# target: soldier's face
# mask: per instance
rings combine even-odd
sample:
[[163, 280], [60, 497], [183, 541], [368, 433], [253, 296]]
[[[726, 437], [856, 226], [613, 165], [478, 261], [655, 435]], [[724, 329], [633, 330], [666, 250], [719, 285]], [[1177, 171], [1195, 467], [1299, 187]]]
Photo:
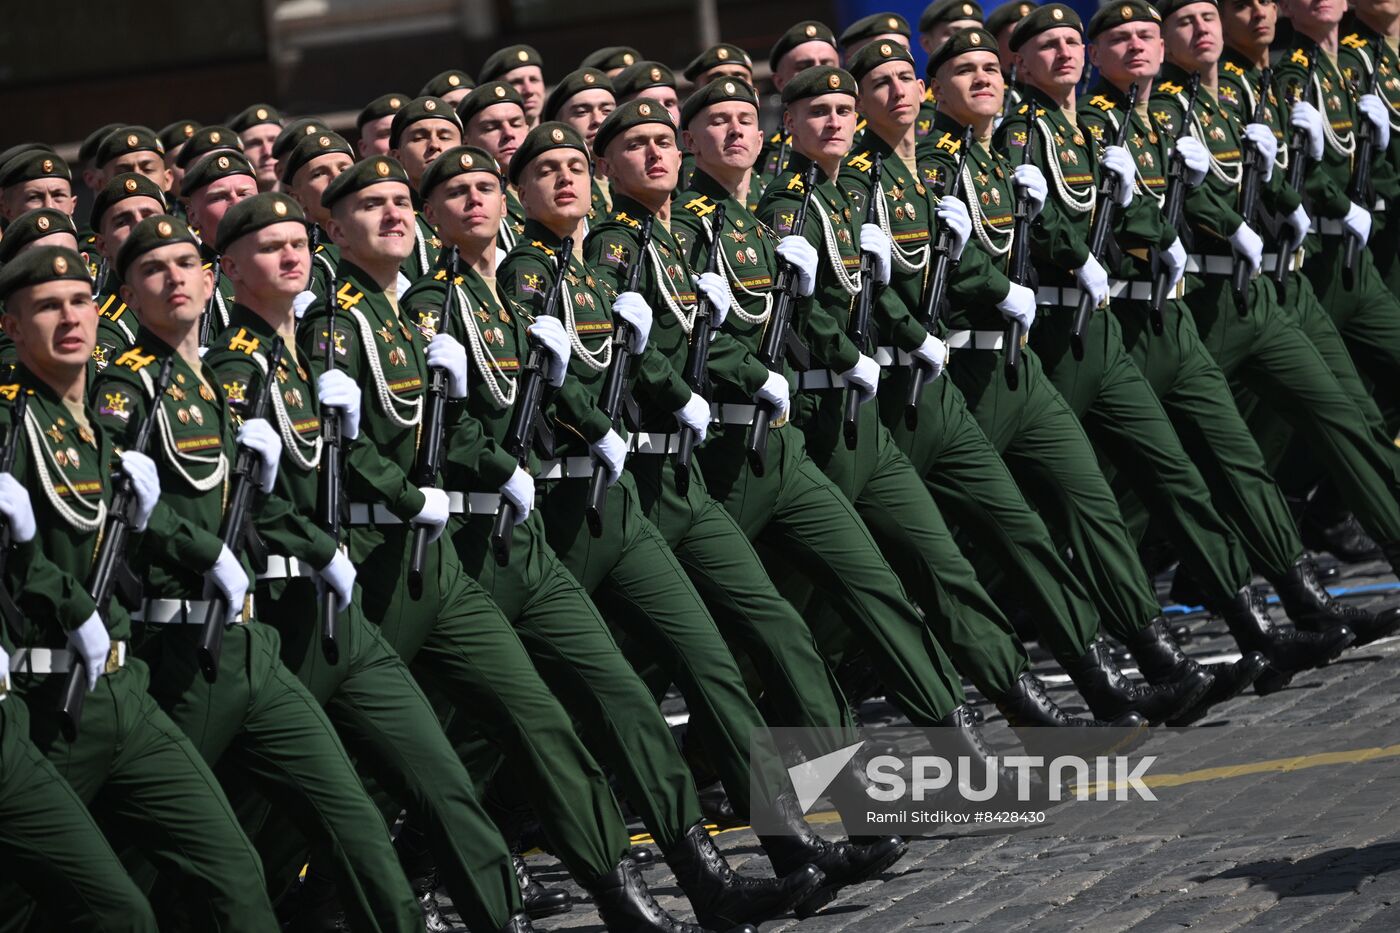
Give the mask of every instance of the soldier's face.
[[249, 175], [233, 175], [221, 178], [199, 189], [185, 200], [190, 221], [206, 239], [212, 239], [220, 221], [233, 205], [258, 193], [257, 182]]
[[151, 197], [140, 196], [123, 199], [110, 207], [100, 220], [96, 245], [100, 253], [110, 261], [114, 261], [121, 247], [129, 237], [133, 228], [143, 219], [166, 212], [164, 206]]
[[277, 161], [272, 152], [273, 145], [282, 128], [274, 124], [263, 124], [251, 127], [240, 134], [244, 149], [244, 153], [256, 171], [258, 188], [262, 191], [273, 190], [277, 181]]
[[476, 146], [491, 154], [504, 171], [508, 170], [510, 160], [528, 131], [527, 119], [521, 106], [508, 102], [489, 106], [474, 115], [468, 126], [467, 143]]
[[391, 125], [393, 118], [393, 114], [365, 122], [361, 130], [361, 136], [357, 146], [361, 159], [374, 155], [388, 154]]
[[1351, 0], [1351, 8], [1359, 14], [1373, 19], [1379, 22], [1392, 19], [1400, 16], [1400, 0]]
[[341, 199], [332, 208], [327, 231], [343, 252], [372, 261], [386, 263], [390, 260], [400, 262], [414, 250], [413, 224], [414, 213], [409, 187], [401, 182], [390, 181], [372, 185]]
[[74, 280], [57, 280], [17, 290], [6, 302], [3, 323], [4, 332], [13, 339], [21, 362], [39, 376], [63, 373], [69, 375], [84, 368], [89, 361], [95, 341], [97, 314], [90, 284]]
[[755, 107], [749, 103], [735, 101], [711, 105], [693, 117], [683, 135], [687, 150], [694, 154], [698, 165], [702, 168], [721, 165], [731, 169], [749, 169], [756, 163], [762, 145], [763, 134]]
[[471, 242], [482, 243], [494, 239], [499, 232], [501, 220], [506, 215], [506, 201], [502, 179], [491, 172], [469, 172], [452, 178], [436, 187], [425, 204], [424, 213], [426, 219], [436, 227], [445, 241], [461, 246]]
[[1082, 74], [1084, 62], [1084, 48], [1082, 36], [1077, 29], [1070, 27], [1056, 27], [1036, 35], [1021, 46], [1015, 56], [1020, 64], [1019, 74], [1026, 83], [1048, 91], [1070, 88], [1078, 82]]
[[162, 155], [152, 151], [140, 151], [125, 154], [113, 159], [103, 167], [103, 184], [119, 174], [130, 172], [140, 174], [148, 178], [164, 191], [170, 191], [173, 180], [172, 173], [165, 167]]
[[1221, 21], [1224, 40], [1231, 46], [1243, 49], [1266, 47], [1272, 42], [1276, 32], [1277, 6], [1270, 0], [1225, 0], [1221, 4]]
[[329, 214], [321, 205], [321, 196], [334, 178], [353, 165], [353, 157], [344, 153], [333, 153], [313, 159], [302, 166], [294, 173], [288, 192], [301, 206], [313, 222], [323, 225]]
[[544, 103], [544, 92], [545, 84], [540, 67], [535, 65], [526, 65], [510, 70], [502, 78], [512, 85], [523, 99], [526, 116], [532, 125], [537, 122]]
[[307, 228], [300, 222], [290, 221], [266, 227], [235, 241], [221, 258], [221, 269], [234, 285], [238, 301], [245, 302], [250, 298], [257, 299], [259, 304], [273, 299], [288, 303], [305, 289], [308, 280], [311, 258]]
[[136, 259], [128, 269], [121, 290], [121, 299], [137, 310], [144, 325], [149, 326], [159, 334], [182, 334], [190, 327], [197, 325], [213, 288], [214, 271], [204, 268], [197, 248], [189, 243], [174, 243], [148, 252]]
[[550, 226], [563, 222], [575, 223], [584, 217], [590, 207], [589, 166], [586, 157], [575, 149], [556, 149], [547, 151], [533, 159], [525, 169], [520, 179], [519, 196], [526, 215]]
[[1005, 82], [997, 55], [989, 51], [977, 51], [960, 55], [943, 64], [937, 71], [934, 90], [940, 108], [960, 123], [973, 124], [997, 116], [1002, 108], [1005, 90]]
[[[962, 29], [967, 28], [982, 27], [982, 22], [974, 17], [935, 24], [930, 30], [920, 34], [920, 43], [924, 50], [930, 55], [936, 51], [955, 33]], [[969, 13], [971, 8], [969, 4]]]
[[1340, 21], [1347, 9], [1347, 0], [1284, 0], [1284, 11], [1292, 20], [1295, 26], [1301, 31], [1320, 33]]
[[0, 197], [0, 216], [11, 221], [26, 211], [47, 207], [72, 215], [76, 204], [70, 181], [60, 178], [43, 178], [30, 180], [6, 187]]
[[1156, 75], [1161, 66], [1165, 47], [1162, 40], [1160, 27], [1154, 22], [1133, 22], [1109, 29], [1097, 36], [1091, 48], [1091, 56], [1094, 63], [1108, 80], [1118, 83]]
[[798, 73], [812, 67], [823, 66], [839, 66], [839, 58], [836, 48], [824, 41], [814, 40], [797, 45], [786, 53], [779, 62], [773, 77], [774, 86], [780, 90]]
[[[612, 180], [615, 188], [634, 197], [660, 195], [664, 197], [674, 190], [678, 181], [681, 156], [674, 131], [670, 128], [656, 124], [644, 124], [625, 131], [609, 143], [604, 156], [598, 159], [598, 171]], [[654, 197], [645, 197], [644, 201], [650, 203]]]
[[616, 108], [615, 100], [611, 92], [601, 88], [579, 91], [568, 99], [559, 112], [557, 119], [568, 124], [580, 133], [591, 148], [596, 131], [609, 114]]
[[401, 163], [414, 185], [418, 183], [427, 167], [445, 150], [461, 144], [461, 132], [456, 123], [445, 119], [428, 119], [415, 122], [405, 129], [401, 135], [398, 147], [389, 153]]
[[849, 150], [857, 121], [856, 100], [847, 94], [832, 93], [793, 102], [785, 112], [786, 129], [792, 135], [794, 148], [811, 158], [840, 158]]
[[1223, 47], [1221, 24], [1216, 6], [1211, 3], [1199, 3], [1180, 8], [1167, 17], [1163, 25], [1163, 35], [1165, 42], [1167, 58], [1189, 71], [1193, 71], [1213, 66], [1219, 60]]
[[676, 92], [673, 88], [661, 86], [644, 89], [629, 99], [645, 99], [654, 101], [666, 109], [670, 116], [673, 124], [678, 126], [680, 122], [679, 100]]
[[859, 109], [874, 126], [903, 131], [914, 125], [924, 91], [923, 82], [917, 77], [912, 66], [902, 61], [895, 61], [877, 67], [863, 77], [860, 83]]

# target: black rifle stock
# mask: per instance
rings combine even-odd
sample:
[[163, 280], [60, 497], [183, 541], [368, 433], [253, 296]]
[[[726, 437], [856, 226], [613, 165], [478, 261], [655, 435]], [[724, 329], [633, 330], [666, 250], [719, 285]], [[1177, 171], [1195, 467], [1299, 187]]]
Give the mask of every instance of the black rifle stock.
[[[1288, 185], [1301, 194], [1303, 190], [1306, 165], [1304, 150], [1307, 140], [1307, 133], [1302, 129], [1295, 129], [1289, 141], [1288, 150], [1289, 161], [1287, 179]], [[1292, 103], [1298, 100], [1306, 100], [1314, 79], [1320, 51], [1315, 45], [1308, 57], [1308, 63], [1303, 81], [1299, 90], [1299, 95]], [[1289, 256], [1280, 249], [1273, 279], [1282, 299], [1282, 290], [1285, 286], [1289, 263]], [[1327, 119], [1324, 112], [1323, 119]]]
[[[1240, 214], [1246, 223], [1251, 223], [1256, 207], [1263, 175], [1267, 167], [1262, 153], [1256, 147], [1250, 147], [1243, 169], [1240, 199]], [[1232, 269], [1231, 288], [1237, 310], [1242, 317], [1248, 312], [1248, 294], [1250, 275], [1250, 265], [1246, 257], [1236, 256]], [[1269, 88], [1272, 75], [1272, 68], [1267, 66], [1261, 70], [1258, 97], [1251, 119], [1252, 123], [1264, 123], [1266, 118]]]
[[[447, 374], [441, 367], [430, 367], [423, 423], [422, 441], [411, 479], [420, 488], [436, 485], [441, 461], [446, 402]], [[408, 577], [409, 594], [416, 600], [422, 596], [424, 579], [423, 575], [427, 552], [429, 529], [426, 525], [418, 524], [413, 529]], [[461, 251], [455, 244], [450, 252], [445, 294], [441, 310], [441, 319], [444, 332], [453, 310]]]
[[214, 333], [214, 319], [217, 314], [217, 303], [222, 274], [221, 266], [218, 257], [213, 260], [214, 280], [213, 287], [200, 321], [199, 342], [200, 347], [208, 347]]
[[[1369, 120], [1363, 115], [1358, 130], [1353, 172], [1348, 187], [1348, 197], [1354, 203], [1369, 209], [1370, 168], [1375, 146], [1374, 128]], [[1354, 275], [1353, 270], [1361, 243], [1355, 236], [1348, 235], [1345, 240], [1343, 270], [1349, 277]], [[1373, 63], [1366, 93], [1377, 94], [1379, 73], [1378, 63]]]
[[[340, 409], [323, 404], [319, 407], [322, 426], [322, 456], [318, 478], [318, 523], [333, 539], [338, 548], [341, 542], [341, 521], [343, 486], [343, 426]], [[337, 663], [339, 656], [338, 634], [339, 616], [335, 595], [327, 585], [323, 593], [319, 628], [323, 654], [330, 664]], [[339, 302], [336, 278], [332, 276], [327, 297], [327, 331], [323, 359], [325, 372], [335, 371], [335, 326]], [[375, 352], [374, 348], [368, 348], [367, 352]]]
[[[712, 309], [708, 300], [700, 296], [697, 300], [697, 309], [690, 339], [691, 345], [683, 378], [694, 393], [703, 395], [706, 385]], [[688, 492], [694, 444], [696, 437], [695, 432], [687, 426], [682, 426], [679, 439], [675, 465], [677, 491], [684, 497]], [[706, 272], [719, 274], [722, 245], [721, 238], [726, 206], [717, 204], [712, 215], [713, 230]]]
[[[1013, 226], [1012, 243], [1008, 263], [1009, 277], [1013, 283], [1028, 287], [1031, 276], [1030, 249], [1030, 229], [1032, 222], [1029, 191], [1018, 191], [1013, 208]], [[1004, 377], [1008, 387], [1015, 391], [1019, 383], [1023, 344], [1027, 336], [1026, 328], [1019, 320], [1007, 321], [1004, 331]], [[1031, 164], [1038, 131], [1036, 108], [1032, 104], [1029, 114], [1022, 164]]]
[[[1175, 145], [1169, 158], [1166, 193], [1164, 199], [1163, 213], [1166, 223], [1174, 229], [1179, 227], [1187, 186], [1185, 178], [1186, 168], [1184, 159]], [[1164, 308], [1169, 289], [1170, 272], [1159, 258], [1154, 276], [1149, 313], [1149, 321], [1153, 334], [1160, 336], [1164, 331]], [[1194, 113], [1200, 86], [1200, 73], [1193, 73], [1188, 82], [1188, 102], [1182, 116], [1182, 134], [1186, 133]]]

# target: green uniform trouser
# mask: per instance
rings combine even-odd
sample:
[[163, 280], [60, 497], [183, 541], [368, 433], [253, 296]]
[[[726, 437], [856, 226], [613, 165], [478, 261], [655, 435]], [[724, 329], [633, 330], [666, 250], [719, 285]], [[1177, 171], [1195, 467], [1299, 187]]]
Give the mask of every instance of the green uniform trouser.
[[122, 865], [82, 801], [29, 739], [29, 717], [22, 701], [14, 695], [0, 701], [0, 877], [17, 884], [33, 903], [28, 905], [6, 897], [5, 919], [0, 919], [0, 929], [19, 929], [32, 906], [40, 909], [44, 930], [103, 931], [107, 933], [155, 933], [157, 926], [152, 908]]
[[[1284, 577], [1304, 548], [1286, 501], [1234, 401], [1224, 375], [1202, 343], [1189, 312], [1178, 302], [1167, 302], [1164, 308], [1164, 334], [1151, 334], [1147, 303], [1138, 301], [1114, 302], [1113, 309], [1127, 350], [1164, 408], [1185, 450], [1206, 481], [1215, 507], [1234, 531], [1253, 568], [1271, 580]], [[1127, 477], [1121, 473], [1114, 483], [1126, 521], [1141, 536], [1148, 522], [1148, 510]]]
[[198, 670], [196, 659], [201, 625], [146, 625], [137, 650], [152, 668], [152, 695], [226, 783], [234, 786], [249, 776], [280, 814], [292, 819], [335, 875], [346, 910], [368, 929], [409, 931], [421, 928], [421, 912], [399, 864], [383, 817], [368, 796], [346, 752], [320, 705], [281, 661], [278, 630], [259, 622], [230, 626], [225, 633], [217, 683], [209, 684]]
[[1182, 563], [1210, 598], [1223, 604], [1251, 580], [1248, 560], [1237, 536], [1214, 509], [1205, 480], [1183, 448], [1170, 419], [1139, 368], [1128, 355], [1116, 315], [1094, 312], [1084, 337], [1084, 359], [1075, 361], [1068, 346], [1074, 308], [1062, 306], [1041, 306], [1031, 340], [1046, 375], [1084, 425], [1087, 435], [1157, 520]]
[[[468, 720], [505, 758], [524, 795], [534, 809], [553, 850], [576, 879], [587, 886], [613, 870], [629, 848], [625, 826], [602, 769], [582, 743], [553, 689], [542, 680], [516, 631], [479, 584], [466, 575], [455, 549], [442, 538], [428, 546], [422, 595], [416, 600], [408, 593], [409, 536], [406, 524], [376, 526], [381, 541], [358, 566], [364, 616], [378, 621], [383, 636], [418, 676], [447, 698], [457, 710], [456, 720]], [[479, 773], [471, 760], [466, 762], [469, 772]]]
[[133, 845], [176, 890], [169, 901], [190, 916], [194, 929], [264, 933], [277, 929], [259, 857], [244, 833], [216, 778], [184, 732], [162, 711], [148, 692], [149, 672], [144, 662], [130, 656], [124, 668], [101, 678], [96, 689], [87, 695], [78, 737], [71, 744], [62, 737], [56, 707], [67, 675], [50, 675], [27, 694], [33, 742], [98, 819], [117, 852]]
[[1079, 419], [1045, 375], [1039, 357], [1028, 349], [1023, 353], [1018, 388], [1009, 390], [1003, 375], [1002, 351], [963, 349], [952, 353], [947, 373], [964, 396], [969, 409], [1061, 547], [1069, 547], [1071, 568], [1087, 587], [1107, 631], [1122, 642], [1130, 638], [1161, 611], [1118, 508], [1117, 503]]
[[[336, 664], [328, 663], [320, 644], [318, 620], [321, 601], [310, 577], [259, 581], [257, 599], [260, 607], [275, 606], [275, 612], [264, 617], [281, 632], [281, 657], [321, 705], [359, 769], [408, 810], [425, 835], [443, 882], [457, 911], [472, 929], [497, 930], [523, 908], [508, 849], [476, 796], [474, 784], [440, 726], [438, 717], [404, 662], [363, 613], [357, 600], [341, 615], [338, 636], [340, 655]], [[261, 852], [280, 842], [272, 831], [256, 837]]]
[[1203, 342], [1229, 381], [1239, 381], [1290, 421], [1322, 463], [1349, 508], [1379, 545], [1400, 548], [1400, 505], [1396, 498], [1400, 485], [1400, 464], [1392, 445], [1379, 443], [1315, 346], [1279, 308], [1271, 279], [1262, 276], [1253, 280], [1248, 314], [1242, 317], [1235, 308], [1227, 276], [1205, 276], [1200, 286], [1185, 297]]
[[909, 366], [886, 367], [878, 399], [882, 420], [924, 481], [938, 506], [977, 548], [975, 566], [997, 563], [1001, 571], [1014, 570], [1015, 594], [1029, 605], [1035, 616], [1040, 643], [1062, 664], [1080, 657], [1088, 650], [1098, 632], [1098, 613], [1084, 584], [1072, 573], [1056, 549], [1044, 522], [1029, 506], [1008, 469], [969, 410], [960, 390], [947, 376], [925, 384], [916, 427], [910, 431], [904, 420], [910, 371]]

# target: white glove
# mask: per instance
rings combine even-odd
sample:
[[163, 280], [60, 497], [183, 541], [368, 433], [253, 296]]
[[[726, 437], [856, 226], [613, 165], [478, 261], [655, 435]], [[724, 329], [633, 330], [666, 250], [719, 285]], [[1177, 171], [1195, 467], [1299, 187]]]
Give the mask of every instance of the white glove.
[[1384, 151], [1388, 146], [1391, 128], [1385, 102], [1376, 93], [1368, 93], [1360, 97], [1358, 101], [1358, 109], [1373, 126], [1373, 139], [1377, 150]]
[[135, 510], [132, 516], [132, 530], [139, 532], [144, 531], [161, 494], [161, 490], [157, 467], [149, 457], [136, 451], [124, 451], [119, 455], [122, 470], [130, 480], [135, 499]]
[[527, 519], [534, 505], [535, 487], [534, 480], [529, 472], [517, 466], [513, 474], [499, 490], [504, 500], [509, 501], [515, 508], [515, 524], [520, 524]]
[[467, 357], [465, 349], [455, 338], [444, 332], [439, 332], [432, 338], [425, 352], [426, 361], [430, 367], [438, 367], [446, 372], [448, 380], [447, 397], [454, 399], [466, 398], [467, 392]]
[[1251, 267], [1251, 274], [1257, 273], [1261, 267], [1263, 242], [1259, 235], [1246, 223], [1242, 223], [1236, 231], [1230, 235], [1229, 240], [1236, 254], [1243, 258], [1247, 259]]
[[996, 306], [1006, 320], [1019, 322], [1028, 333], [1036, 317], [1036, 295], [1029, 288], [1012, 282], [1007, 294]]
[[338, 549], [328, 564], [316, 572], [318, 576], [336, 597], [336, 612], [344, 612], [348, 607], [353, 597], [353, 588], [356, 577], [356, 570], [346, 554]]
[[936, 379], [942, 372], [948, 357], [948, 351], [945, 343], [935, 336], [930, 334], [925, 339], [918, 349], [912, 351], [911, 356], [921, 361], [931, 368], [932, 378]]
[[1117, 182], [1114, 199], [1120, 208], [1125, 208], [1131, 204], [1134, 191], [1135, 170], [1132, 157], [1124, 147], [1110, 146], [1104, 149], [1100, 158], [1100, 165], [1117, 177]]
[[757, 401], [766, 402], [774, 407], [773, 421], [779, 421], [786, 418], [790, 409], [790, 387], [785, 377], [780, 373], [770, 371], [763, 385], [754, 396]]
[[450, 515], [450, 502], [446, 492], [436, 487], [420, 487], [419, 491], [425, 496], [425, 502], [419, 513], [411, 519], [411, 523], [429, 526], [429, 542], [435, 541], [442, 533]]
[[1176, 238], [1167, 249], [1161, 252], [1160, 256], [1169, 273], [1168, 288], [1169, 293], [1174, 290], [1185, 274], [1187, 258], [1187, 254], [1179, 238]]
[[32, 540], [36, 532], [36, 522], [30, 498], [26, 489], [10, 473], [2, 473], [0, 477], [0, 514], [5, 520], [10, 530], [12, 540], [16, 543], [26, 543]]
[[880, 366], [870, 357], [860, 353], [857, 363], [849, 370], [839, 375], [845, 381], [848, 388], [857, 390], [860, 394], [860, 403], [864, 404], [874, 399], [877, 393], [880, 375]]
[[1189, 135], [1184, 135], [1176, 139], [1176, 150], [1181, 156], [1186, 170], [1185, 177], [1187, 184], [1191, 187], [1199, 186], [1207, 175], [1209, 166], [1209, 152], [1203, 143]]
[[358, 437], [361, 414], [362, 393], [358, 384], [341, 369], [324, 371], [317, 379], [317, 392], [319, 400], [323, 405], [340, 409], [341, 426], [343, 435], [346, 439], [352, 440]]
[[1341, 221], [1348, 234], [1358, 239], [1361, 245], [1365, 245], [1368, 241], [1372, 226], [1372, 218], [1369, 212], [1355, 203], [1350, 203], [1346, 214]]
[[1303, 131], [1306, 135], [1307, 154], [1310, 161], [1319, 161], [1323, 158], [1324, 144], [1324, 136], [1323, 117], [1316, 107], [1307, 101], [1299, 100], [1292, 105], [1288, 123], [1292, 128]]
[[293, 307], [296, 318], [299, 320], [303, 317], [306, 311], [315, 301], [317, 297], [313, 291], [305, 290], [297, 295], [293, 302]]
[[11, 688], [10, 671], [10, 659], [2, 644], [0, 646], [0, 693], [8, 692]]
[[612, 312], [631, 327], [631, 353], [639, 355], [644, 351], [648, 340], [653, 318], [653, 311], [642, 296], [635, 292], [621, 292], [612, 305]]
[[799, 297], [810, 297], [815, 289], [815, 282], [819, 261], [817, 251], [806, 238], [798, 235], [787, 235], [780, 240], [775, 251], [780, 258], [792, 265], [797, 274], [797, 285]]
[[1267, 183], [1271, 178], [1275, 159], [1277, 155], [1277, 140], [1272, 129], [1267, 125], [1260, 123], [1249, 123], [1244, 128], [1244, 135], [1251, 145], [1262, 155], [1264, 170], [1261, 179]]
[[95, 612], [77, 628], [68, 633], [68, 644], [81, 658], [85, 666], [89, 692], [95, 688], [105, 669], [111, 646], [110, 636], [98, 613]]
[[542, 315], [527, 327], [527, 334], [537, 342], [549, 356], [547, 378], [550, 385], [555, 388], [562, 386], [565, 380], [572, 350], [565, 326], [556, 318]]
[[860, 232], [860, 250], [872, 256], [874, 274], [877, 282], [883, 285], [889, 284], [891, 272], [891, 243], [879, 224], [862, 224]]
[[1291, 232], [1286, 242], [1288, 254], [1294, 253], [1301, 247], [1310, 229], [1311, 221], [1305, 207], [1301, 203], [1288, 217], [1284, 218], [1283, 224]]
[[244, 422], [237, 435], [237, 443], [255, 452], [262, 461], [257, 483], [264, 494], [271, 491], [275, 483], [282, 448], [282, 440], [278, 434], [265, 419], [255, 418]]
[[951, 197], [942, 197], [934, 210], [939, 222], [949, 230], [953, 238], [951, 245], [950, 258], [955, 261], [959, 260], [971, 234], [972, 227], [970, 217], [966, 206], [961, 200]]
[[704, 272], [697, 277], [697, 288], [708, 300], [712, 309], [711, 326], [716, 329], [722, 326], [727, 316], [730, 305], [733, 299], [726, 282], [718, 273]]
[[614, 430], [609, 429], [607, 433], [596, 442], [590, 445], [590, 450], [607, 471], [609, 486], [615, 484], [621, 476], [624, 468], [627, 451], [627, 444]]
[[710, 407], [708, 401], [697, 393], [693, 392], [687, 402], [673, 413], [680, 423], [694, 432], [696, 447], [705, 441], [710, 419]]
[[223, 546], [213, 566], [206, 573], [205, 595], [207, 599], [216, 590], [223, 595], [228, 604], [229, 621], [242, 611], [250, 582], [247, 574], [243, 566], [227, 546]]
[[1029, 198], [1030, 217], [1034, 219], [1041, 212], [1048, 194], [1048, 187], [1044, 175], [1038, 167], [1030, 163], [1024, 163], [1013, 168], [1013, 178], [1016, 187], [1022, 189]]
[[1089, 254], [1084, 265], [1074, 270], [1075, 276], [1081, 290], [1088, 292], [1091, 296], [1095, 307], [1102, 305], [1108, 298], [1109, 290], [1107, 273], [1101, 265], [1093, 256]]

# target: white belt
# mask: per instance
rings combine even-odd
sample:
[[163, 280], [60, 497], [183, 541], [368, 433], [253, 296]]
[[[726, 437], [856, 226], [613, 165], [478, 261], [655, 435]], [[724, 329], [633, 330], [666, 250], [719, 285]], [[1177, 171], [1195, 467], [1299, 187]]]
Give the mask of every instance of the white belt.
[[830, 370], [811, 370], [798, 373], [797, 378], [798, 390], [846, 389], [846, 382], [840, 375]]
[[659, 433], [637, 432], [631, 435], [628, 442], [628, 452], [639, 454], [664, 455], [675, 453], [679, 448], [679, 433]]
[[891, 346], [882, 346], [877, 348], [874, 357], [875, 362], [882, 367], [895, 366], [893, 365], [907, 366], [911, 365], [912, 355], [905, 351], [897, 351]]
[[992, 351], [1002, 349], [1004, 341], [1004, 331], [976, 331], [964, 330], [951, 332], [945, 342], [950, 351], [964, 349]]
[[[734, 403], [711, 403], [711, 422], [728, 425], [751, 425], [759, 412], [758, 406], [750, 404]], [[770, 429], [774, 429], [784, 426], [788, 423], [786, 416], [778, 420], [770, 422]]]
[[466, 513], [474, 515], [494, 515], [499, 511], [502, 497], [499, 492], [473, 492], [466, 495]]
[[[208, 614], [211, 602], [207, 600], [145, 599], [141, 608], [131, 614], [132, 620], [150, 625], [176, 625], [180, 624], [203, 625]], [[243, 607], [233, 618], [233, 623], [241, 623], [253, 615], [253, 597], [250, 592], [245, 598]]]
[[587, 456], [576, 456], [564, 458], [540, 461], [540, 472], [536, 478], [541, 481], [580, 478], [591, 478], [594, 464], [593, 459]]
[[295, 558], [278, 555], [269, 555], [267, 559], [267, 571], [258, 575], [259, 580], [269, 580], [317, 576], [315, 570], [308, 564]]
[[1150, 301], [1152, 297], [1153, 283], [1148, 281], [1134, 280], [1125, 280], [1109, 279], [1109, 294], [1111, 298], [1121, 298], [1125, 300], [1140, 301]]
[[1064, 287], [1047, 286], [1038, 288], [1037, 297], [1037, 305], [1076, 307], [1080, 301], [1081, 291], [1078, 287]]
[[1189, 254], [1187, 260], [1186, 271], [1198, 274], [1213, 275], [1229, 275], [1233, 273], [1235, 259], [1233, 256]]
[[1314, 218], [1310, 232], [1331, 236], [1342, 235], [1347, 232], [1346, 228], [1341, 220], [1330, 219], [1326, 218]]
[[[381, 504], [351, 503], [349, 510], [349, 525], [389, 525], [402, 524], [404, 521], [390, 511], [387, 506]], [[447, 491], [449, 502], [449, 514], [461, 514], [467, 511], [466, 497], [459, 491]]]
[[[35, 674], [58, 674], [67, 673], [72, 669], [75, 656], [75, 652], [71, 649], [26, 648], [16, 650], [10, 657], [10, 671], [14, 673]], [[125, 666], [127, 655], [127, 641], [118, 641], [111, 644], [103, 674], [110, 674]]]
[[1373, 212], [1385, 212], [1386, 208], [1386, 200], [1383, 198], [1377, 198], [1372, 208]]
[[[1278, 267], [1279, 257], [1277, 253], [1264, 253], [1262, 258], [1261, 269], [1267, 273], [1271, 273]], [[1302, 263], [1303, 250], [1301, 249], [1288, 255], [1287, 271], [1297, 271], [1301, 269]]]

